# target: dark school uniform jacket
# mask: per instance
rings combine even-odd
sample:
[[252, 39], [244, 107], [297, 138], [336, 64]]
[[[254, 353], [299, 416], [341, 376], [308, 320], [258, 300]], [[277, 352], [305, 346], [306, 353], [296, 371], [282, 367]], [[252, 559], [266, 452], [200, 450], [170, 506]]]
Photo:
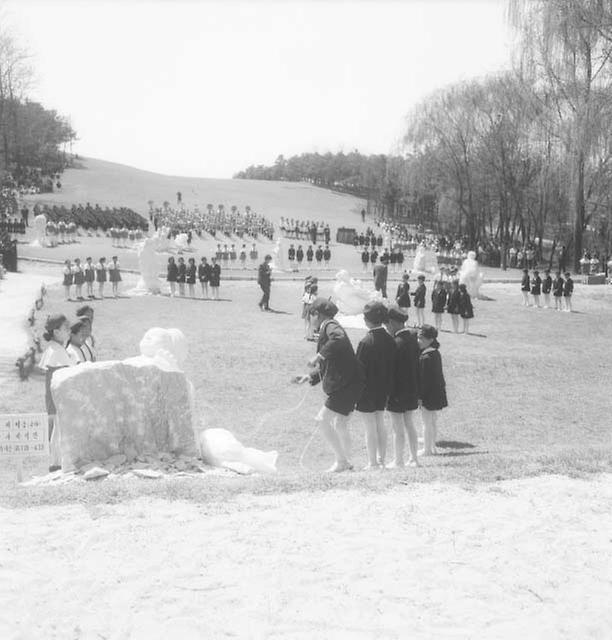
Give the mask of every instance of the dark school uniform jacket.
[[258, 271], [258, 283], [263, 289], [271, 287], [271, 269], [268, 263], [264, 262], [265, 263], [260, 264]]
[[458, 300], [459, 312], [462, 318], [466, 319], [470, 319], [474, 317], [472, 304], [470, 295], [466, 292], [464, 293], [460, 291]]
[[185, 283], [186, 279], [186, 266], [184, 263], [180, 263], [176, 266], [178, 267], [177, 280], [178, 283]]
[[207, 263], [200, 263], [198, 266], [198, 278], [200, 281], [205, 283], [209, 281], [210, 277], [210, 265]]
[[209, 283], [211, 287], [219, 287], [220, 283], [221, 268], [219, 264], [215, 264], [210, 266]]
[[379, 264], [374, 266], [373, 271], [374, 285], [377, 290], [381, 288], [385, 288], [386, 286], [388, 275], [388, 268], [386, 264]]
[[460, 292], [457, 288], [457, 290], [451, 290], [448, 296], [447, 305], [447, 312], [451, 314], [457, 315], [460, 313], [459, 304]]
[[540, 295], [541, 291], [541, 286], [542, 282], [541, 278], [539, 276], [535, 277], [531, 280], [531, 294], [534, 295]]
[[563, 288], [563, 296], [565, 297], [569, 297], [573, 294], [574, 285], [573, 281], [571, 277], [570, 277], [565, 280]]
[[288, 251], [288, 259], [291, 261], [295, 259], [296, 254], [296, 250], [293, 248], [289, 248]]
[[302, 262], [304, 257], [304, 251], [301, 249], [297, 249], [296, 253], [296, 257], [298, 262]]
[[530, 291], [530, 279], [528, 274], [524, 274], [522, 278], [521, 285], [521, 291], [528, 292]]
[[413, 294], [414, 298], [414, 306], [417, 308], [424, 308], [425, 306], [426, 290], [426, 286], [423, 284], [419, 284], [417, 288]]
[[560, 277], [554, 280], [553, 287], [553, 295], [556, 297], [560, 297], [563, 295], [564, 285], [564, 279]]
[[363, 369], [356, 357], [353, 347], [345, 331], [335, 319], [323, 321], [319, 330], [319, 337], [317, 345], [317, 353], [321, 355], [322, 359], [319, 363], [318, 368], [310, 374], [310, 384], [315, 385], [321, 381], [323, 390], [328, 395], [332, 394], [354, 384], [364, 384], [364, 374]]
[[362, 263], [367, 264], [369, 261], [369, 252], [366, 250], [364, 250], [361, 255], [361, 259]]
[[196, 278], [197, 268], [195, 264], [191, 264], [187, 266], [186, 273], [186, 280], [187, 284], [195, 284]]
[[440, 314], [444, 312], [447, 300], [447, 292], [443, 287], [439, 290], [434, 289], [431, 296], [432, 302], [432, 312]]
[[410, 293], [410, 286], [408, 282], [403, 282], [398, 285], [396, 296], [396, 302], [398, 306], [406, 308], [411, 306]]
[[395, 341], [383, 327], [371, 329], [359, 343], [356, 354], [358, 360], [362, 363], [365, 373], [365, 386], [357, 405], [357, 410], [369, 412], [377, 410], [383, 410], [386, 405], [389, 396], [393, 390], [393, 378], [396, 350]]
[[322, 261], [323, 257], [323, 250], [321, 249], [317, 249], [315, 253], [315, 258], [318, 262]]
[[548, 294], [551, 292], [552, 284], [552, 278], [549, 274], [548, 276], [546, 276], [542, 282], [542, 293], [544, 294]]
[[445, 381], [443, 373], [441, 357], [438, 349], [430, 346], [422, 351], [419, 358], [419, 376], [418, 380], [419, 394], [419, 398], [423, 406], [430, 411], [439, 410], [448, 406]]
[[406, 411], [416, 410], [418, 406], [418, 379], [420, 351], [415, 333], [406, 328], [399, 331], [394, 337], [396, 348], [393, 377], [393, 387], [387, 403], [387, 409], [392, 412], [402, 413]]
[[313, 260], [314, 252], [311, 248], [308, 248], [306, 254], [307, 261], [310, 262]]
[[169, 282], [175, 282], [177, 281], [178, 273], [178, 266], [174, 263], [169, 263], [167, 267], [167, 276], [166, 280]]

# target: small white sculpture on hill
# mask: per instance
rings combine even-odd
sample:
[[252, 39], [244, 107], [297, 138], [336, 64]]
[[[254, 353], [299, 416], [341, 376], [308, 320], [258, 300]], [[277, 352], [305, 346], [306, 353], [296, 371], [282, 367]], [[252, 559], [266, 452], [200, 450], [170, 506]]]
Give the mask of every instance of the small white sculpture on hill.
[[420, 244], [416, 251], [412, 270], [417, 274], [434, 274], [439, 271], [437, 259], [437, 256], [434, 250], [425, 246], [424, 244]]
[[44, 214], [40, 214], [35, 216], [34, 220], [35, 238], [32, 242], [30, 246], [35, 247], [42, 247], [46, 246], [46, 233], [47, 219]]
[[170, 228], [166, 226], [160, 226], [156, 232], [153, 237], [157, 239], [157, 246], [156, 250], [162, 252], [169, 251], [171, 244], [171, 239], [169, 238], [170, 232]]
[[159, 270], [157, 251], [159, 242], [156, 237], [147, 238], [141, 243], [137, 244], [137, 251], [140, 273], [140, 277], [134, 293], [153, 294], [160, 294], [162, 289], [162, 285], [158, 276]]
[[382, 299], [381, 293], [365, 288], [361, 280], [351, 278], [347, 270], [341, 270], [335, 276], [336, 282], [333, 289], [333, 299], [341, 313], [345, 315], [356, 315], [363, 312], [363, 307], [369, 302]]
[[484, 280], [484, 276], [480, 269], [479, 265], [476, 259], [476, 254], [474, 251], [470, 251], [462, 264], [459, 274], [459, 280], [460, 284], [465, 284], [469, 295], [473, 298], [479, 297], [480, 292], [480, 288]]
[[190, 248], [188, 242], [188, 233], [178, 233], [174, 241], [174, 245], [178, 252], [188, 251]]

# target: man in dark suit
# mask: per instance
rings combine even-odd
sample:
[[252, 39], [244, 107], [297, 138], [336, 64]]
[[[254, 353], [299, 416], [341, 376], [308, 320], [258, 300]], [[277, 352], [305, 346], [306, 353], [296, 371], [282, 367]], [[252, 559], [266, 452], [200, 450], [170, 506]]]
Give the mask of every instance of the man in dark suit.
[[259, 267], [258, 272], [258, 283], [263, 292], [262, 298], [259, 303], [259, 306], [262, 311], [266, 310], [266, 311], [270, 310], [269, 303], [271, 284], [271, 269], [270, 264], [272, 259], [270, 254], [265, 256], [264, 261]]
[[387, 285], [388, 269], [387, 264], [379, 263], [374, 265], [373, 269], [374, 285], [376, 291], [381, 291], [383, 298], [387, 298]]

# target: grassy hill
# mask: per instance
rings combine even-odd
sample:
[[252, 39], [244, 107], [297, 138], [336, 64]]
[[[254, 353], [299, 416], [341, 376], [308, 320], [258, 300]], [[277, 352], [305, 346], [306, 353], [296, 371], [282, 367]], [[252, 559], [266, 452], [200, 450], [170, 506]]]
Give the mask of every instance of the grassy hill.
[[28, 197], [28, 202], [40, 202], [69, 205], [88, 202], [95, 204], [114, 206], [127, 206], [146, 216], [148, 211], [147, 201], [152, 200], [159, 206], [166, 200], [172, 204], [176, 204], [176, 192], [180, 191], [187, 206], [212, 204], [236, 205], [242, 210], [246, 205], [276, 222], [283, 216], [305, 219], [325, 219], [333, 226], [356, 226], [360, 222], [359, 213], [364, 205], [364, 201], [353, 196], [336, 193], [306, 184], [268, 181], [200, 178], [169, 176], [141, 170], [128, 166], [85, 157], [80, 168], [69, 169], [62, 175], [62, 192]]

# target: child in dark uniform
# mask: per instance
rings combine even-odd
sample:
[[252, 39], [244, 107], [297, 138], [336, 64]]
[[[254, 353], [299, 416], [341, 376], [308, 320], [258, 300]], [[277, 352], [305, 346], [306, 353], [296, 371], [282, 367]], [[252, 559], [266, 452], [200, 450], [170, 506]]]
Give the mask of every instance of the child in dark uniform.
[[473, 308], [470, 295], [467, 291], [467, 288], [465, 284], [459, 284], [459, 292], [458, 305], [460, 314], [463, 320], [463, 332], [467, 335], [469, 332], [469, 321], [474, 317]]
[[572, 312], [572, 297], [574, 286], [573, 280], [570, 273], [566, 271], [565, 275], [565, 279], [563, 291], [563, 296], [565, 304], [565, 312]]
[[438, 333], [434, 326], [424, 325], [418, 333], [418, 341], [421, 351], [419, 359], [419, 397], [423, 422], [424, 448], [421, 454], [427, 456], [436, 454], [435, 446], [437, 438], [437, 412], [448, 406], [445, 383], [437, 338]]
[[178, 274], [178, 268], [175, 262], [174, 257], [168, 257], [167, 273], [167, 277], [166, 279], [170, 286], [170, 294], [172, 298], [176, 295], [176, 285]]
[[106, 261], [105, 257], [101, 257], [99, 262], [96, 266], [96, 280], [98, 284], [98, 288], [99, 298], [102, 299], [104, 298], [104, 286], [107, 279]]
[[446, 306], [447, 298], [447, 293], [442, 280], [437, 280], [435, 283], [431, 298], [432, 300], [432, 312], [434, 316], [435, 324], [437, 331], [441, 330], [443, 314]]
[[108, 268], [109, 278], [112, 288], [112, 292], [115, 298], [119, 297], [118, 296], [118, 288], [119, 284], [122, 280], [120, 272], [120, 268], [117, 256], [112, 256], [111, 261]]
[[188, 264], [186, 270], [186, 282], [188, 286], [189, 296], [193, 298], [195, 297], [195, 286], [197, 271], [194, 258], [190, 257], [188, 260]]
[[382, 325], [387, 321], [387, 308], [381, 302], [373, 302], [365, 305], [363, 315], [365, 323], [369, 330], [358, 346], [356, 356], [365, 369], [365, 386], [356, 406], [357, 411], [362, 413], [366, 429], [366, 445], [368, 457], [367, 470], [385, 466], [387, 436], [384, 421], [384, 411], [393, 388], [393, 372], [396, 349], [395, 342]]
[[95, 268], [92, 262], [92, 258], [87, 256], [86, 263], [84, 269], [87, 297], [93, 299], [94, 297], [93, 284], [95, 280]]
[[207, 262], [207, 258], [202, 256], [200, 265], [198, 265], [198, 278], [201, 284], [202, 298], [207, 300], [208, 296], [208, 285], [210, 274], [210, 268]]
[[534, 270], [533, 274], [533, 278], [531, 280], [531, 294], [533, 297], [534, 302], [534, 306], [538, 308], [540, 307], [540, 297], [542, 280], [540, 278], [538, 270]]
[[420, 327], [424, 324], [424, 310], [425, 306], [426, 294], [425, 277], [422, 275], [418, 275], [418, 285], [416, 289], [412, 294], [414, 297], [414, 306], [416, 310], [417, 318], [417, 326]]
[[179, 288], [179, 295], [184, 298], [185, 295], [186, 270], [186, 266], [183, 257], [178, 257], [178, 264], [177, 281]]
[[313, 386], [322, 381], [323, 392], [328, 396], [316, 419], [320, 424], [324, 435], [334, 452], [335, 462], [328, 471], [339, 472], [353, 469], [350, 460], [350, 438], [348, 430], [348, 421], [362, 390], [364, 382], [363, 372], [346, 332], [334, 318], [339, 310], [334, 303], [324, 298], [317, 298], [311, 306], [312, 325], [314, 330], [319, 332], [316, 355], [307, 363], [314, 368], [312, 372], [298, 378], [298, 382], [310, 382]]
[[451, 316], [454, 333], [458, 333], [459, 319], [460, 314], [459, 301], [460, 298], [459, 283], [457, 279], [453, 279], [451, 282], [451, 290], [448, 297], [447, 307], [447, 311]]
[[407, 309], [411, 307], [410, 293], [409, 274], [405, 271], [402, 276], [402, 282], [398, 286], [395, 299], [396, 303], [402, 310], [407, 316]]
[[390, 307], [386, 326], [390, 335], [394, 336], [396, 348], [393, 378], [393, 388], [387, 403], [387, 409], [390, 413], [394, 435], [394, 460], [392, 467], [401, 469], [404, 465], [404, 449], [407, 434], [410, 454], [408, 466], [418, 466], [417, 457], [418, 438], [414, 420], [415, 413], [418, 409], [418, 381], [419, 359], [420, 352], [416, 334], [404, 326], [409, 316], [398, 307]]
[[550, 306], [550, 294], [552, 287], [552, 278], [550, 274], [550, 270], [546, 268], [545, 272], [545, 276], [542, 282], [542, 293], [544, 296], [544, 307], [548, 309]]
[[530, 306], [529, 300], [529, 296], [531, 289], [531, 284], [528, 271], [527, 269], [523, 269], [523, 274], [521, 282], [521, 290], [523, 297], [523, 306]]
[[562, 300], [564, 285], [564, 280], [559, 271], [557, 271], [555, 279], [553, 283], [553, 295], [555, 302], [555, 310], [559, 311], [563, 311], [563, 304]]

